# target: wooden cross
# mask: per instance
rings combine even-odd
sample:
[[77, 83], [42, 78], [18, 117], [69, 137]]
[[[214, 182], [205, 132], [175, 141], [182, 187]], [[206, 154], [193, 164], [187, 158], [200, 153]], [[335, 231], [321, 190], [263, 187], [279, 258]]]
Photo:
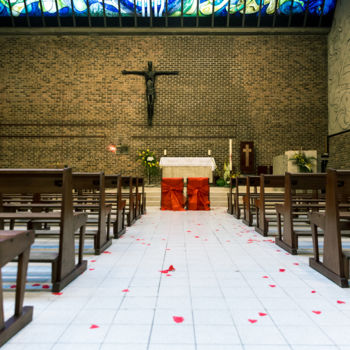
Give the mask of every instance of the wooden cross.
[[252, 149], [249, 148], [249, 144], [246, 144], [244, 149], [243, 150], [244, 154], [245, 152], [245, 166], [248, 167], [249, 167], [249, 153], [252, 152]]
[[154, 110], [154, 103], [156, 95], [155, 92], [155, 79], [157, 75], [177, 75], [180, 73], [177, 71], [157, 71], [153, 70], [152, 63], [150, 60], [148, 63], [148, 70], [142, 71], [129, 71], [123, 70], [121, 74], [127, 74], [140, 75], [145, 77], [146, 89], [147, 106], [148, 114], [148, 125], [152, 127], [152, 121]]

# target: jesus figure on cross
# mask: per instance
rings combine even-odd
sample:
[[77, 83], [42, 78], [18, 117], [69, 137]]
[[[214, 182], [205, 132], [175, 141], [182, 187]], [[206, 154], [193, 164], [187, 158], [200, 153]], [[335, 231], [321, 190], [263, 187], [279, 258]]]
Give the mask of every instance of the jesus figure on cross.
[[123, 70], [121, 74], [126, 74], [141, 75], [145, 77], [146, 87], [147, 108], [148, 112], [148, 125], [151, 126], [152, 124], [152, 120], [154, 112], [154, 103], [156, 95], [155, 92], [155, 79], [157, 75], [176, 75], [180, 72], [174, 71], [169, 72], [165, 71], [157, 71], [153, 70], [152, 63], [151, 61], [148, 61], [148, 70], [142, 71], [129, 71]]

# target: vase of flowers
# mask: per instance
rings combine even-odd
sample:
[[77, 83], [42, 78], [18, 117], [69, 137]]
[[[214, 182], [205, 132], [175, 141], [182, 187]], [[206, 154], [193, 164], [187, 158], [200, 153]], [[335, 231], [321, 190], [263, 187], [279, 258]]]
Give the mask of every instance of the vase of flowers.
[[148, 180], [148, 184], [150, 184], [151, 175], [157, 174], [159, 170], [159, 162], [158, 162], [154, 152], [149, 150], [150, 149], [147, 149], [143, 151], [139, 151], [138, 156], [138, 160], [140, 160], [144, 166], [147, 174]]
[[314, 171], [312, 170], [313, 160], [317, 159], [314, 157], [307, 157], [305, 154], [305, 152], [300, 151], [296, 153], [288, 160], [292, 160], [294, 164], [295, 164], [298, 166], [299, 172], [304, 173], [311, 173]]

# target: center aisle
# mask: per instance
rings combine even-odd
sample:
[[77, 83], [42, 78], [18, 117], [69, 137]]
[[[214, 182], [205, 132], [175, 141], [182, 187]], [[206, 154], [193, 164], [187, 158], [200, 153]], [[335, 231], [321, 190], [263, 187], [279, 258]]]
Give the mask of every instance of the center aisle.
[[[264, 238], [225, 212], [224, 207], [206, 212], [169, 212], [151, 208], [148, 212], [101, 256], [89, 256], [88, 271], [64, 289], [62, 295], [53, 295], [47, 292], [26, 292], [25, 305], [34, 305], [34, 321], [4, 346], [4, 350], [30, 349], [43, 350], [83, 349], [88, 350], [243, 350], [264, 349], [269, 350], [286, 349], [309, 350], [350, 349], [350, 291], [340, 288], [327, 280], [308, 266], [308, 256], [292, 256], [277, 247], [271, 238]], [[13, 293], [5, 293], [6, 311], [11, 313]]]

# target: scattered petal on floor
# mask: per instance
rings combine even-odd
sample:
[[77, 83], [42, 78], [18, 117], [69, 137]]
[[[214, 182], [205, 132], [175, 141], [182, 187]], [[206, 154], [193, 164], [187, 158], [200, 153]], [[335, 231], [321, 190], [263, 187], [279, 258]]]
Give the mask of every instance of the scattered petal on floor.
[[99, 328], [99, 326], [94, 324], [93, 323], [90, 327], [90, 329], [94, 329]]
[[248, 319], [249, 322], [252, 323], [252, 324], [257, 322], [257, 320], [255, 319]]
[[173, 316], [173, 318], [174, 322], [178, 323], [182, 323], [184, 320], [184, 318], [180, 316]]
[[322, 313], [321, 311], [314, 310], [312, 311], [313, 313], [318, 315]]

